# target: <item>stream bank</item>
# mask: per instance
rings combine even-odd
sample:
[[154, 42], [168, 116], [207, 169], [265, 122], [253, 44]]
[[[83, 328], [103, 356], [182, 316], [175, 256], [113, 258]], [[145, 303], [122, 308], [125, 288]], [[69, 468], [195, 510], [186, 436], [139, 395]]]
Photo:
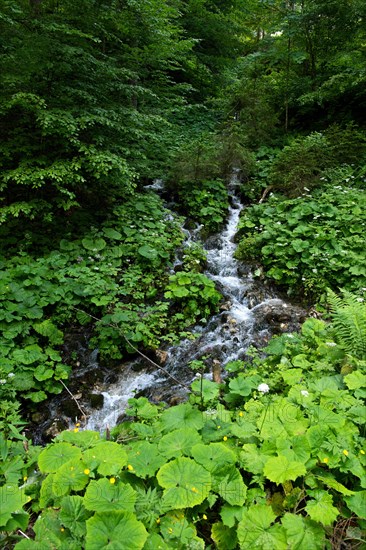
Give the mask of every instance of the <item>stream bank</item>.
[[[71, 393], [58, 396], [48, 403], [47, 411], [34, 413], [31, 420], [38, 426], [32, 430], [36, 443], [52, 439], [59, 431], [72, 427], [85, 410], [88, 417], [85, 428], [99, 430], [112, 427], [121, 420], [129, 398], [136, 396], [146, 396], [153, 402], [165, 402], [172, 406], [185, 399], [187, 390], [195, 375], [189, 365], [192, 361], [202, 361], [206, 368], [206, 377], [211, 378], [213, 367], [220, 368], [232, 360], [245, 359], [249, 346], [264, 347], [273, 334], [297, 331], [306, 317], [306, 311], [299, 306], [288, 303], [271, 284], [253, 277], [250, 266], [240, 265], [234, 257], [236, 245], [234, 239], [239, 218], [243, 205], [236, 193], [235, 183], [229, 188], [230, 206], [226, 225], [221, 232], [208, 238], [203, 244], [207, 254], [206, 276], [212, 279], [223, 296], [219, 311], [204, 325], [199, 325], [192, 328], [195, 339], [187, 339], [176, 345], [158, 350], [153, 358], [164, 370], [153, 368], [150, 362], [138, 356], [111, 369], [101, 368], [98, 361], [98, 350], [89, 351], [87, 336], [72, 345], [77, 347], [80, 366], [73, 373], [68, 383]], [[186, 237], [185, 247], [190, 247], [199, 239], [200, 227], [182, 227]], [[162, 183], [154, 183], [156, 192], [161, 191]], [[169, 375], [182, 384], [173, 383]]]

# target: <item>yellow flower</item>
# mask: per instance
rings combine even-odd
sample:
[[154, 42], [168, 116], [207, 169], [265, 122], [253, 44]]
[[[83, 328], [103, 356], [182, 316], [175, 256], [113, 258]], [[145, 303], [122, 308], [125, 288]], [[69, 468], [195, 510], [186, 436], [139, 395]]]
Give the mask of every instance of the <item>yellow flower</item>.
[[78, 433], [79, 432], [79, 428], [76, 427], [73, 429], [74, 433]]
[[157, 518], [156, 521], [157, 524], [161, 523], [160, 522], [160, 518]]
[[65, 530], [62, 526], [60, 529], [61, 532], [64, 532]]
[[87, 467], [85, 470], [84, 468], [84, 473], [85, 475], [89, 475], [90, 473], [90, 471]]
[[27, 476], [24, 476], [23, 479], [24, 482], [26, 482], [28, 478]]
[[75, 425], [76, 427], [80, 427], [80, 423], [78, 421]]
[[173, 529], [172, 528], [168, 528], [168, 532], [171, 533], [173, 532]]
[[114, 477], [111, 477], [109, 480], [109, 481], [111, 484], [115, 484], [116, 480]]
[[343, 450], [343, 454], [347, 457], [349, 454], [348, 450]]
[[127, 467], [127, 468], [129, 471], [133, 471], [134, 470], [133, 466], [129, 464]]
[[217, 429], [220, 429], [221, 427], [221, 425], [219, 425], [218, 424]]
[[329, 462], [329, 458], [328, 457], [324, 457], [326, 458], [323, 458], [322, 462], [326, 464], [330, 463]]
[[227, 436], [224, 436], [223, 439], [223, 441], [227, 441], [228, 437], [227, 439]]
[[239, 412], [239, 416], [242, 417], [244, 416], [244, 413], [243, 412]]
[[204, 515], [202, 516], [204, 520], [207, 520], [207, 515], [206, 514], [202, 514]]
[[191, 488], [192, 492], [197, 493], [198, 493], [198, 490], [194, 487]]
[[363, 455], [365, 455], [365, 451], [362, 449], [361, 448], [360, 453]]

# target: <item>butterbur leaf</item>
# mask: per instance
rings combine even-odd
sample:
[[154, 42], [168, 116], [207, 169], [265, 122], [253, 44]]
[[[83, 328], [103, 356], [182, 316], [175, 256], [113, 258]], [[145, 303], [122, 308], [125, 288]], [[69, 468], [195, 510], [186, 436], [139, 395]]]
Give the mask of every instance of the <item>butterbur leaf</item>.
[[264, 474], [269, 480], [274, 482], [278, 484], [283, 483], [286, 481], [292, 481], [296, 479], [300, 476], [305, 475], [306, 471], [306, 467], [300, 462], [292, 461], [288, 460], [285, 456], [271, 457], [266, 463], [264, 467]]
[[42, 473], [50, 473], [57, 472], [60, 467], [70, 460], [76, 460], [81, 458], [81, 450], [67, 442], [62, 442], [60, 443], [56, 443], [49, 446], [40, 453], [38, 460], [38, 465]]
[[181, 428], [173, 431], [163, 436], [158, 445], [159, 452], [167, 458], [178, 457], [184, 455], [190, 455], [192, 447], [201, 441], [201, 437], [198, 435], [197, 431], [191, 428]]
[[286, 513], [282, 519], [282, 524], [286, 530], [287, 541], [291, 550], [321, 550], [324, 548], [325, 538], [325, 530], [317, 523], [308, 518], [305, 518], [299, 515], [288, 513]]
[[166, 544], [161, 536], [156, 533], [151, 533], [153, 534], [150, 534], [144, 546], [144, 550], [170, 550], [170, 547]]
[[194, 506], [201, 503], [206, 498], [210, 491], [211, 485], [211, 477], [208, 471], [193, 460], [185, 457], [181, 457], [163, 465], [157, 474], [157, 478], [160, 485], [165, 489], [163, 497], [163, 506], [167, 509], [179, 509]]
[[127, 464], [127, 453], [122, 447], [122, 446], [114, 442], [108, 441], [103, 441], [91, 449], [84, 452], [83, 459], [91, 470], [97, 469], [98, 473], [104, 476], [115, 475]]
[[192, 449], [192, 455], [195, 460], [211, 473], [226, 465], [234, 464], [236, 459], [235, 453], [230, 449], [226, 447], [223, 443], [210, 443], [209, 445], [199, 444], [195, 445]]
[[223, 524], [229, 527], [233, 527], [237, 521], [239, 521], [242, 519], [245, 508], [241, 506], [232, 506], [228, 504], [224, 504], [221, 508], [220, 515], [222, 519]]
[[86, 510], [83, 503], [83, 498], [79, 496], [67, 496], [62, 499], [61, 503], [60, 520], [64, 526], [68, 528], [76, 537], [83, 537], [86, 533], [86, 521], [92, 514]]
[[73, 430], [65, 430], [58, 435], [56, 439], [58, 441], [63, 441], [74, 444], [83, 449], [95, 446], [100, 440], [100, 436], [99, 432], [87, 430], [78, 432], [74, 432]]
[[213, 490], [219, 494], [224, 500], [233, 506], [242, 506], [246, 500], [247, 488], [238, 469], [233, 466], [224, 466], [222, 470], [213, 474]]
[[133, 468], [133, 473], [137, 476], [143, 478], [154, 476], [155, 472], [166, 462], [166, 458], [159, 453], [157, 445], [150, 443], [147, 441], [138, 441], [130, 444], [128, 451], [128, 462]]
[[287, 550], [288, 546], [286, 540], [286, 536], [284, 528], [278, 525], [271, 525], [274, 521], [276, 517], [271, 508], [266, 505], [258, 504], [245, 511], [243, 519], [239, 523], [237, 533], [241, 549], [246, 549], [251, 550], [254, 548], [260, 548], [264, 550]]
[[106, 241], [102, 238], [91, 238], [87, 237], [83, 239], [82, 240], [82, 245], [83, 245], [85, 249], [90, 250], [88, 251], [98, 252], [106, 247]]
[[177, 511], [173, 511], [168, 513], [161, 519], [160, 528], [162, 534], [165, 540], [170, 543], [169, 548], [172, 548], [171, 541], [178, 540], [180, 545], [184, 544], [191, 549], [191, 540], [196, 536], [196, 529], [186, 518], [183, 512]]
[[150, 246], [146, 244], [140, 247], [139, 246], [138, 252], [140, 255], [148, 259], [152, 260], [157, 258], [158, 254], [158, 253], [155, 249]]
[[362, 374], [359, 370], [356, 370], [356, 371], [349, 374], [344, 377], [344, 380], [348, 388], [352, 390], [356, 390], [357, 389], [366, 387], [366, 374]]
[[14, 512], [20, 512], [24, 504], [28, 503], [31, 499], [29, 496], [25, 495], [24, 491], [20, 489], [17, 485], [13, 485], [7, 484], [0, 488], [0, 530], [6, 525], [11, 518]]
[[[135, 515], [129, 512], [110, 512], [108, 513], [97, 513], [86, 522], [87, 528], [85, 550], [122, 550], [140, 550], [143, 548], [148, 535], [144, 525], [136, 519]], [[123, 540], [123, 546], [120, 545]]]
[[133, 512], [136, 499], [136, 493], [131, 486], [123, 483], [111, 484], [108, 479], [103, 478], [97, 481], [91, 481], [85, 493], [84, 502], [86, 508], [93, 511], [100, 512], [120, 511], [123, 510]]
[[202, 413], [198, 410], [193, 408], [188, 402], [168, 409], [162, 413], [161, 418], [162, 426], [165, 432], [168, 432], [174, 429], [186, 427], [198, 430], [203, 427], [204, 422], [202, 417]]
[[338, 509], [333, 506], [333, 500], [331, 495], [327, 492], [320, 490], [313, 491], [309, 491], [309, 493], [314, 499], [307, 502], [305, 509], [311, 518], [312, 519], [325, 525], [331, 525], [336, 519], [339, 514]]
[[366, 519], [366, 490], [356, 492], [354, 495], [353, 495], [345, 499], [350, 510], [356, 514], [359, 518]]
[[104, 228], [103, 231], [104, 235], [109, 238], [115, 240], [121, 240], [122, 236], [122, 234], [118, 231], [112, 228]]
[[238, 542], [235, 529], [227, 527], [227, 526], [221, 523], [216, 523], [212, 525], [211, 533], [211, 537], [219, 550], [232, 550], [236, 548]]
[[82, 490], [87, 484], [89, 480], [88, 476], [84, 473], [85, 465], [79, 460], [71, 460], [58, 469], [54, 476], [52, 487], [53, 493], [57, 496], [67, 495], [71, 490], [76, 491]]

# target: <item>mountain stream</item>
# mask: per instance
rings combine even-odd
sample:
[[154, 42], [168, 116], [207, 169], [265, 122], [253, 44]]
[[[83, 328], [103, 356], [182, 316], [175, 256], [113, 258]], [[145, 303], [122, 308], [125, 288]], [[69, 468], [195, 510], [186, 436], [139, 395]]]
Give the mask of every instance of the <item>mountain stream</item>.
[[[102, 407], [91, 411], [85, 428], [96, 430], [104, 430], [107, 426], [112, 427], [122, 418], [129, 398], [143, 395], [156, 402], [164, 400], [169, 403], [174, 404], [184, 399], [187, 393], [186, 386], [191, 383], [195, 375], [188, 365], [191, 361], [201, 359], [212, 368], [212, 364], [223, 366], [230, 361], [244, 358], [249, 345], [253, 344], [259, 347], [265, 344], [273, 333], [297, 330], [304, 316], [303, 310], [285, 303], [268, 284], [258, 281], [245, 266], [240, 266], [234, 257], [235, 248], [234, 237], [243, 205], [235, 194], [235, 181], [230, 190], [231, 205], [229, 210], [227, 223], [222, 233], [209, 238], [204, 245], [207, 252], [207, 266], [205, 274], [215, 281], [225, 300], [221, 307], [220, 312], [211, 318], [205, 326], [195, 326], [192, 332], [199, 335], [193, 340], [188, 339], [163, 351], [164, 357], [162, 363], [164, 370], [183, 383], [185, 387], [175, 383], [162, 370], [152, 369], [148, 362], [144, 363], [138, 358], [129, 363], [124, 364], [116, 381], [108, 384], [104, 383], [99, 390], [102, 396]], [[191, 246], [199, 233], [199, 228], [193, 231], [183, 229], [187, 236], [185, 246]], [[203, 375], [212, 378], [212, 374]]]

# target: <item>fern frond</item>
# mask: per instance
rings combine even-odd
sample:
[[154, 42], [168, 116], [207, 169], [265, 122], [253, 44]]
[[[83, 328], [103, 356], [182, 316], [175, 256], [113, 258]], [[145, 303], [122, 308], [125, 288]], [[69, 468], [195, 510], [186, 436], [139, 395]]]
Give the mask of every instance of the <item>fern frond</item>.
[[357, 296], [347, 291], [343, 291], [343, 297], [337, 296], [333, 291], [328, 290], [327, 296], [329, 305], [331, 310], [332, 324], [336, 332], [336, 337], [339, 343], [347, 353], [359, 359], [366, 359], [366, 304], [360, 300]]

